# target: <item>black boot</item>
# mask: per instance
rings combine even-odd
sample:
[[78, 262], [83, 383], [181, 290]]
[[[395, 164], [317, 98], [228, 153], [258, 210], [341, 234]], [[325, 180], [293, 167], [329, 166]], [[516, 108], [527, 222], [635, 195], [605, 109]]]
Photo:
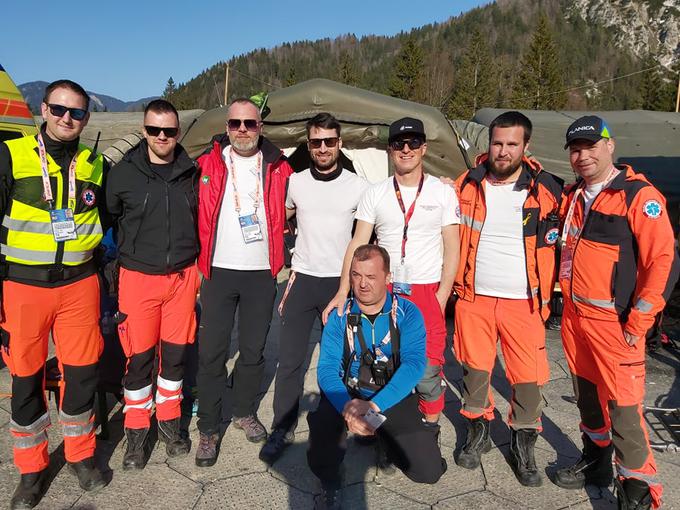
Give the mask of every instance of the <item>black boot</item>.
[[180, 418], [176, 418], [176, 419], [164, 421], [158, 421], [158, 438], [166, 444], [166, 454], [171, 458], [188, 454], [190, 450], [190, 442], [187, 438], [182, 437], [180, 429]]
[[12, 497], [10, 504], [10, 509], [15, 510], [19, 510], [30, 509], [36, 506], [40, 501], [44, 495], [47, 489], [48, 473], [48, 469], [44, 469], [40, 471], [32, 473], [22, 474], [19, 482]]
[[454, 460], [458, 466], [468, 469], [474, 469], [480, 466], [481, 460], [481, 454], [491, 451], [490, 428], [489, 421], [481, 417], [474, 419], [468, 419], [468, 429], [466, 441], [461, 450], [456, 454], [454, 454]]
[[342, 489], [340, 483], [322, 483], [322, 489], [321, 493], [317, 498], [315, 502], [314, 510], [340, 510], [342, 507]]
[[522, 485], [532, 487], [537, 487], [542, 485], [542, 478], [537, 468], [534, 453], [534, 448], [538, 435], [538, 431], [534, 429], [521, 429], [517, 430], [511, 429], [510, 456], [511, 465], [518, 480]]
[[146, 441], [149, 430], [148, 428], [138, 429], [132, 429], [126, 428], [125, 432], [127, 440], [127, 447], [124, 456], [122, 466], [124, 470], [140, 470], [144, 468], [147, 462], [146, 447]]
[[104, 487], [108, 484], [103, 477], [101, 472], [95, 465], [93, 456], [80, 461], [72, 463], [68, 463], [70, 469], [77, 477], [81, 488], [86, 491], [94, 491]]
[[632, 478], [627, 478], [621, 481], [617, 477], [614, 481], [618, 502], [618, 510], [650, 510], [652, 500], [649, 485], [644, 481]]
[[600, 487], [607, 487], [612, 482], [613, 476], [612, 460], [613, 450], [612, 444], [604, 448], [597, 446], [586, 434], [582, 434], [582, 438], [584, 445], [581, 457], [577, 463], [571, 466], [557, 470], [554, 479], [554, 483], [560, 487], [567, 489], [581, 489], [587, 484], [594, 485]]

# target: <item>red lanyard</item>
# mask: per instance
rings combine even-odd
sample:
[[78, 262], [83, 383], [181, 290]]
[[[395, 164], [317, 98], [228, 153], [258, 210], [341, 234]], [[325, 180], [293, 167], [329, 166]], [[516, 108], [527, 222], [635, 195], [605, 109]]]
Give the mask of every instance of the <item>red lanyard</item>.
[[[575, 211], [575, 206], [578, 200], [579, 195], [582, 193], [586, 185], [584, 180], [574, 192], [565, 220], [562, 233], [562, 247], [567, 243], [567, 239]], [[618, 174], [619, 170], [614, 166], [605, 180], [601, 191], [605, 189]], [[585, 213], [584, 216], [581, 227], [578, 232], [573, 235], [573, 241], [576, 242], [580, 236], [585, 220]]]
[[[43, 198], [53, 206], [52, 202], [54, 201], [49, 175], [49, 169], [44, 141], [40, 132], [37, 136], [39, 157], [41, 161], [41, 167], [43, 187]], [[76, 184], [75, 171], [79, 151], [77, 151], [70, 163], [68, 177], [68, 208], [74, 211], [76, 206], [75, 199]]]
[[408, 226], [415, 209], [416, 202], [422, 190], [425, 175], [422, 173], [415, 197], [408, 211], [406, 211], [401, 192], [396, 177], [393, 177], [393, 183], [396, 196], [398, 202], [402, 212], [404, 215], [404, 225], [401, 249], [401, 263], [403, 264], [405, 257], [405, 250], [408, 237]]
[[[240, 215], [241, 206], [239, 194], [237, 188], [235, 169], [235, 164], [234, 162], [232, 149], [230, 146], [228, 151], [229, 161], [229, 168], [231, 175], [231, 179], [233, 190], [235, 209], [236, 213]], [[253, 214], [257, 214], [260, 202], [260, 183], [261, 181], [260, 174], [262, 166], [262, 154], [261, 150], [258, 154], [256, 169], [256, 188], [253, 199], [254, 210]]]

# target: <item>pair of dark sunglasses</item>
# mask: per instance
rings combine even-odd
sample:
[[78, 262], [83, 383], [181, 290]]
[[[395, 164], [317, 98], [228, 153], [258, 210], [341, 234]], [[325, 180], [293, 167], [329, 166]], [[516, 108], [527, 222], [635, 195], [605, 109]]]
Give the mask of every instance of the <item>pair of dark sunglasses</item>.
[[308, 140], [310, 147], [314, 149], [319, 149], [324, 142], [327, 148], [333, 148], [338, 144], [339, 137], [329, 137], [327, 138], [313, 138]]
[[416, 150], [420, 148], [425, 142], [422, 138], [413, 138], [411, 139], [402, 139], [394, 140], [389, 144], [392, 149], [398, 151], [403, 150], [404, 146], [407, 144], [410, 150]]
[[166, 137], [170, 138], [174, 138], [178, 135], [179, 129], [178, 127], [162, 127], [145, 125], [144, 127], [148, 135], [155, 137], [159, 136], [161, 132], [164, 132]]
[[48, 107], [52, 115], [62, 118], [68, 111], [71, 118], [74, 120], [80, 121], [84, 119], [87, 114], [88, 113], [86, 109], [74, 108], [70, 108], [62, 105], [56, 104], [47, 104]]
[[234, 131], [239, 130], [242, 124], [244, 124], [247, 131], [253, 132], [257, 131], [259, 125], [259, 121], [255, 119], [228, 119], [227, 124], [229, 130]]

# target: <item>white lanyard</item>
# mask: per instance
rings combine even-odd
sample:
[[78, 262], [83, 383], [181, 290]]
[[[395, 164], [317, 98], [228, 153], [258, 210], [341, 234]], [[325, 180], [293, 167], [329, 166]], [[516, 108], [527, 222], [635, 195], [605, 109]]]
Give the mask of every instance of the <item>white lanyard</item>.
[[[54, 206], [53, 202], [54, 200], [49, 175], [49, 170], [44, 141], [40, 132], [37, 136], [39, 157], [41, 161], [41, 167], [43, 186], [43, 196], [44, 200], [50, 203], [51, 207]], [[75, 211], [76, 203], [75, 198], [76, 186], [75, 169], [79, 152], [78, 150], [70, 162], [68, 176], [68, 208]]]
[[[578, 200], [579, 195], [583, 192], [586, 185], [584, 180], [578, 187], [573, 196], [566, 216], [562, 232], [562, 248], [566, 245], [570, 227], [572, 222], [576, 204]], [[613, 167], [604, 182], [602, 189], [603, 191], [618, 174], [619, 170], [615, 167]], [[574, 242], [576, 242], [581, 235], [583, 226], [585, 223], [585, 208], [584, 211], [584, 217], [582, 221], [581, 229], [574, 235]]]
[[[229, 168], [231, 175], [231, 182], [232, 182], [235, 210], [240, 217], [241, 205], [237, 185], [234, 160], [231, 145], [228, 150]], [[256, 188], [253, 199], [254, 210], [254, 214], [256, 214], [260, 204], [260, 186], [261, 178], [260, 173], [262, 169], [262, 152], [259, 150], [258, 155], [256, 169]]]

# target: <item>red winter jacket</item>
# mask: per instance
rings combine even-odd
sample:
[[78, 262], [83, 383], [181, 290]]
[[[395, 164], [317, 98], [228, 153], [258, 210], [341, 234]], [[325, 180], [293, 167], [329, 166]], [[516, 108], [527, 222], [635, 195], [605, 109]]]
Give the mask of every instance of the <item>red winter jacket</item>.
[[[222, 157], [222, 151], [230, 142], [225, 134], [213, 138], [212, 148], [199, 157], [197, 161], [201, 172], [198, 197], [198, 225], [200, 248], [198, 266], [205, 278], [210, 278], [216, 242], [217, 224], [227, 181], [228, 172]], [[284, 260], [284, 249], [283, 232], [286, 219], [285, 212], [285, 203], [287, 179], [294, 172], [282, 152], [263, 136], [260, 144], [265, 168], [263, 174], [264, 203], [266, 216], [269, 248], [269, 259], [272, 275], [276, 276], [283, 266]]]

